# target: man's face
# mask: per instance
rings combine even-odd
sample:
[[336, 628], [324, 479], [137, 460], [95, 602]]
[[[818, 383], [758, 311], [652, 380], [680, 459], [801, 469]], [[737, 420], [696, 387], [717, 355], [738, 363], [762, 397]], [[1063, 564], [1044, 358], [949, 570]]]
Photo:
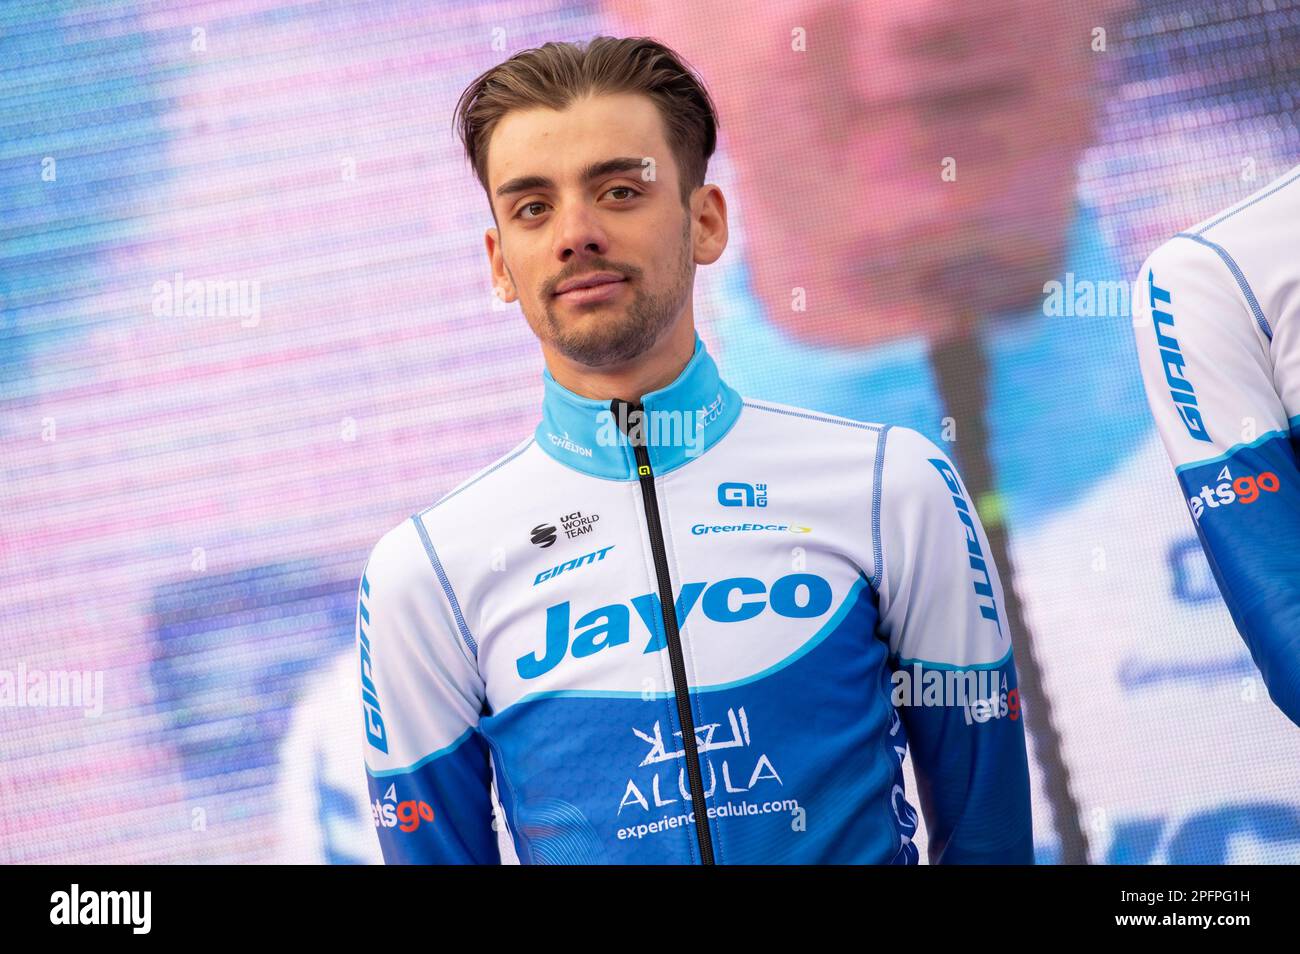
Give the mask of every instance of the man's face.
[[[580, 99], [561, 111], [543, 108], [506, 113], [489, 139], [487, 169], [490, 198], [498, 225], [485, 236], [494, 282], [507, 302], [518, 299], [525, 316], [544, 348], [593, 369], [629, 361], [652, 347], [689, 305], [697, 255], [692, 238], [692, 217], [680, 201], [678, 172], [654, 101], [637, 94], [605, 94]], [[562, 291], [568, 283], [596, 276], [617, 279], [586, 290]]]
[[[1110, 16], [1124, 0], [881, 0], [754, 0], [736, 17], [732, 0], [697, 0], [686, 10], [651, 0], [605, 0], [628, 32], [653, 34], [703, 69], [717, 100], [738, 174], [754, 285], [773, 319], [801, 336], [839, 345], [867, 345], [905, 334], [939, 339], [961, 328], [965, 318], [1024, 307], [1041, 299], [1042, 284], [1056, 275], [1075, 194], [1077, 163], [1093, 132], [1099, 92], [1092, 75], [1104, 56], [1091, 48], [1093, 26], [1106, 26], [1115, 42], [1119, 24]], [[808, 309], [790, 308], [794, 288], [806, 289]]]

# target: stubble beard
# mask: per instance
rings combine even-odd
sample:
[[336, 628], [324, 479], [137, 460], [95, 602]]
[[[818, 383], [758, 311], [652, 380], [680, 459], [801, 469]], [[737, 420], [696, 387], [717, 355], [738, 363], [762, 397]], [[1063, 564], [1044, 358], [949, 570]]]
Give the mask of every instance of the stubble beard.
[[[541, 321], [547, 342], [568, 359], [588, 367], [603, 367], [633, 360], [654, 346], [677, 319], [689, 296], [691, 277], [690, 219], [688, 215], [680, 244], [680, 255], [671, 283], [657, 292], [645, 288], [638, 279], [639, 272], [626, 269], [616, 269], [635, 281], [631, 301], [624, 309], [595, 307], [580, 319], [567, 321], [557, 314], [554, 300], [549, 298]], [[592, 270], [600, 270], [602, 266], [594, 265]]]

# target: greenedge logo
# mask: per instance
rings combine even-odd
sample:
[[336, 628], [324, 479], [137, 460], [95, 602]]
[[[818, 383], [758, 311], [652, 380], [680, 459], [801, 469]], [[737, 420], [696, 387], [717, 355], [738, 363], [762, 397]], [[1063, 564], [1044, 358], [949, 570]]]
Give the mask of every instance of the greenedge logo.
[[717, 525], [696, 524], [691, 527], [691, 534], [696, 535], [703, 535], [713, 533], [748, 532], [786, 532], [798, 534], [812, 533], [812, 528], [801, 524], [777, 524], [743, 523], [741, 524]]

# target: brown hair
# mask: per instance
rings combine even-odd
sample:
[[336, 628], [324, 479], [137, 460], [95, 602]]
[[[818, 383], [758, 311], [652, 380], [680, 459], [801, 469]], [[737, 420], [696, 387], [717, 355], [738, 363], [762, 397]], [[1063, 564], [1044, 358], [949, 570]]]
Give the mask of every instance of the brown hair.
[[561, 110], [587, 94], [640, 92], [653, 100], [664, 123], [680, 177], [682, 204], [688, 205], [691, 192], [703, 183], [708, 161], [716, 146], [717, 117], [714, 105], [700, 77], [667, 46], [645, 37], [619, 38], [599, 35], [586, 43], [552, 42], [517, 53], [478, 76], [463, 92], [455, 108], [457, 130], [475, 174], [487, 192], [487, 144], [497, 123], [511, 110], [544, 107]]

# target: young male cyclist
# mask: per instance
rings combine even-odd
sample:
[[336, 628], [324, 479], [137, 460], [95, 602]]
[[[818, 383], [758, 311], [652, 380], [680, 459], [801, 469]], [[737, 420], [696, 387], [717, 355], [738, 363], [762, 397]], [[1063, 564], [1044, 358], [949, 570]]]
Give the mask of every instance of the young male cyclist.
[[1025, 736], [1001, 588], [974, 505], [947, 456], [917, 432], [743, 398], [727, 384], [694, 328], [694, 267], [714, 263], [727, 247], [727, 208], [720, 188], [703, 180], [716, 141], [714, 106], [700, 81], [670, 49], [648, 39], [599, 37], [584, 45], [553, 43], [517, 54], [473, 81], [458, 104], [458, 126], [496, 224], [485, 235], [493, 282], [502, 300], [518, 303], [542, 347], [544, 398], [533, 433], [502, 458], [382, 536], [360, 580], [357, 635], [372, 812], [386, 862], [497, 863], [500, 826], [523, 863], [916, 863], [916, 814], [903, 789], [902, 759], [911, 748], [933, 863], [1032, 863], [1033, 851]]

